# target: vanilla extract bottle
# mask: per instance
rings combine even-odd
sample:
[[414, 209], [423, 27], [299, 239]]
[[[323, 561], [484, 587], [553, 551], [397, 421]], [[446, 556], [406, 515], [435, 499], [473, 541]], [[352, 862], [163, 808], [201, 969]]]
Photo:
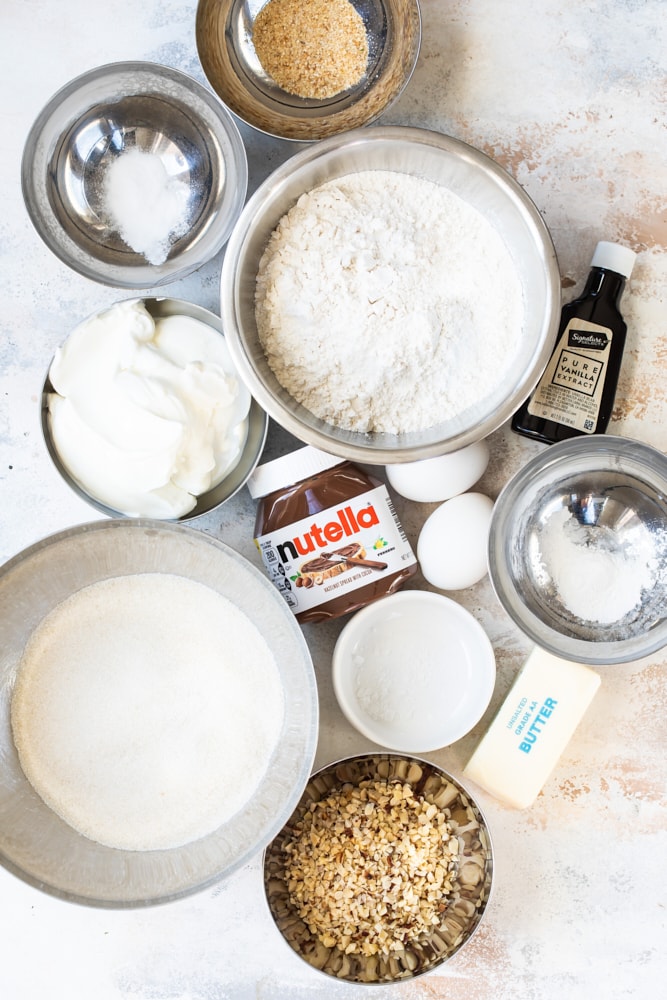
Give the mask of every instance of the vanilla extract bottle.
[[628, 248], [611, 242], [599, 242], [593, 255], [590, 273], [581, 296], [563, 307], [556, 346], [537, 386], [529, 398], [515, 414], [511, 423], [512, 431], [548, 444], [584, 434], [605, 433], [610, 420], [616, 393], [627, 330], [619, 305], [626, 281], [631, 274], [636, 254]]

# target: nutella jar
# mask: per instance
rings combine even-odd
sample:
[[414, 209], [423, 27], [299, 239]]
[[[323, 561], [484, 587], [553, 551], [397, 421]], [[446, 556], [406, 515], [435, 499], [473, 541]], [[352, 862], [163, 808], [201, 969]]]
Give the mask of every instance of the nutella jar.
[[350, 462], [307, 446], [291, 454], [257, 467], [247, 483], [252, 497], [259, 500], [255, 528], [255, 541], [269, 577], [286, 601], [300, 623], [325, 621], [353, 611], [399, 589], [417, 571], [417, 561], [395, 512], [385, 485]]

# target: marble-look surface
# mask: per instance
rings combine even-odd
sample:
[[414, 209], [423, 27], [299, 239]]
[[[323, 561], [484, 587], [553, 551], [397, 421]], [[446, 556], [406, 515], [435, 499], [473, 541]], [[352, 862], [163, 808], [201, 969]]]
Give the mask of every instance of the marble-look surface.
[[[640, 253], [623, 301], [630, 332], [611, 430], [667, 450], [667, 220], [665, 194], [667, 171], [667, 11], [663, 0], [422, 0], [423, 44], [416, 72], [405, 94], [383, 121], [436, 128], [482, 148], [510, 171], [534, 199], [554, 235], [566, 300], [580, 289], [597, 239], [623, 241]], [[525, 812], [512, 811], [480, 792], [497, 853], [495, 890], [483, 926], [467, 947], [440, 971], [410, 984], [382, 990], [391, 1000], [575, 1000], [658, 996], [667, 977], [666, 919], [667, 837], [665, 738], [667, 652], [639, 662], [605, 669], [601, 690], [536, 804]], [[106, 0], [102, 4], [73, 0], [3, 0], [1, 15], [0, 271], [2, 278], [0, 349], [0, 559], [7, 558], [46, 534], [96, 516], [57, 479], [42, 442], [38, 419], [39, 389], [54, 349], [79, 320], [126, 294], [70, 273], [35, 236], [22, 204], [19, 174], [22, 146], [32, 121], [55, 90], [88, 68], [115, 60], [146, 59], [170, 64], [204, 81], [194, 45], [195, 0]], [[363, 988], [331, 983], [294, 957], [275, 932], [264, 906], [258, 858], [217, 889], [167, 906], [132, 912], [99, 911], [56, 901], [0, 870], [0, 996], [5, 1000], [268, 1000], [361, 995]], [[430, 757], [458, 775], [530, 648], [500, 609], [486, 580], [454, 596], [483, 623], [495, 647], [499, 674], [493, 700], [483, 720], [468, 737]], [[319, 684], [323, 722], [316, 763], [372, 747], [347, 724], [337, 707], [330, 682], [330, 654], [340, 625], [307, 628]], [[252, 504], [246, 490], [222, 508], [195, 523], [254, 560]], [[503, 429], [491, 436], [492, 462], [479, 488], [494, 498], [511, 473], [540, 448]], [[167, 293], [218, 310], [220, 257], [193, 275], [168, 287]], [[241, 128], [250, 155], [251, 189], [297, 147], [268, 139]], [[431, 507], [399, 501], [399, 512], [413, 544]], [[286, 435], [272, 425], [266, 454], [269, 458], [292, 447]]]

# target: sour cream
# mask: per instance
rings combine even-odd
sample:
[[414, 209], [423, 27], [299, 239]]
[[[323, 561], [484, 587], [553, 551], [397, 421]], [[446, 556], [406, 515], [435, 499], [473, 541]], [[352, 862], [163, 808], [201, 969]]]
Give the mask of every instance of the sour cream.
[[182, 516], [194, 508], [198, 496], [220, 483], [238, 463], [247, 437], [250, 395], [237, 376], [223, 336], [204, 323], [187, 316], [173, 316], [154, 320], [140, 299], [118, 303], [79, 325], [56, 353], [48, 375], [54, 391], [48, 395], [49, 426], [56, 451], [73, 479], [91, 496], [122, 514], [170, 519]]

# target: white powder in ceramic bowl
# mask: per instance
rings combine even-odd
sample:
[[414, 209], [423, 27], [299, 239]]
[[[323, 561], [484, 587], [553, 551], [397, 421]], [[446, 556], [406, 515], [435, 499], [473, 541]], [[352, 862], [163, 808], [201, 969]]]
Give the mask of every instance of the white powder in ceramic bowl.
[[231, 602], [203, 584], [172, 574], [151, 573], [109, 579], [82, 589], [57, 606], [39, 625], [28, 642], [18, 670], [10, 714], [14, 737], [22, 768], [39, 796], [62, 818], [83, 835], [108, 846], [129, 850], [170, 849], [213, 832], [249, 801], [264, 774], [281, 730], [284, 710], [282, 686], [272, 651], [252, 622]]

